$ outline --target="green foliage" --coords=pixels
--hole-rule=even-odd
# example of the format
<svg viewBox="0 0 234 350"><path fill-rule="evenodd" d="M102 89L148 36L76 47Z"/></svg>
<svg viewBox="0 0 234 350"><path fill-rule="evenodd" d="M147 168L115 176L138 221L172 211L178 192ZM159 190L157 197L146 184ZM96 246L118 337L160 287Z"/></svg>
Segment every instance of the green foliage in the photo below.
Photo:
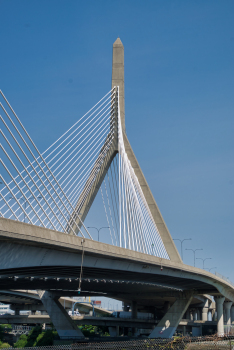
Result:
<svg viewBox="0 0 234 350"><path fill-rule="evenodd" d="M10 330L12 329L12 325L8 324L1 324L0 327L0 329L6 329L6 328Z"/></svg>
<svg viewBox="0 0 234 350"><path fill-rule="evenodd" d="M38 337L40 333L41 335L42 329L42 327L40 326L36 326L38 327L34 327L29 333L27 337L27 343L25 347L31 347L35 346L37 337Z"/></svg>
<svg viewBox="0 0 234 350"><path fill-rule="evenodd" d="M81 330L85 337L93 337L97 334L95 333L97 328L97 327L90 325L85 325L83 326L79 326L80 330Z"/></svg>
<svg viewBox="0 0 234 350"><path fill-rule="evenodd" d="M6 333L8 332L11 331L12 327L10 324L1 324L0 327L0 341L3 341L4 339L5 332Z"/></svg>
<svg viewBox="0 0 234 350"><path fill-rule="evenodd" d="M89 337L89 338L101 336L109 336L108 327L100 326L100 327L89 325L85 325L77 327L81 330L85 337Z"/></svg>
<svg viewBox="0 0 234 350"><path fill-rule="evenodd" d="M0 349L9 348L11 347L11 345L7 343L3 342L0 341Z"/></svg>
<svg viewBox="0 0 234 350"><path fill-rule="evenodd" d="M53 342L54 336L58 333L51 330L48 330L39 334L37 338L34 346L46 346L53 345Z"/></svg>
<svg viewBox="0 0 234 350"><path fill-rule="evenodd" d="M27 337L28 339L27 335L23 334L22 334L19 339L14 345L15 348L24 348L26 346L27 342Z"/></svg>
<svg viewBox="0 0 234 350"><path fill-rule="evenodd" d="M53 345L53 341L54 337L58 335L56 331L52 330L43 331L41 327L35 327L30 331L28 335L21 335L19 339L14 345L15 348L23 348L39 346L46 346Z"/></svg>

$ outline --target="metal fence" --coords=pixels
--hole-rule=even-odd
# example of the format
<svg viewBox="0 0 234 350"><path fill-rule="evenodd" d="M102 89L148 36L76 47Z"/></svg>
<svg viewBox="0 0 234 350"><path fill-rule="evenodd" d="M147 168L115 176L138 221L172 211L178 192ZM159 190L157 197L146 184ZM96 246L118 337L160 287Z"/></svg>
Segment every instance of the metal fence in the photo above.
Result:
<svg viewBox="0 0 234 350"><path fill-rule="evenodd" d="M149 339L121 341L98 342L76 343L68 345L47 346L43 347L28 347L27 350L110 350L151 350L155 349L160 350L209 350L213 349L220 350L234 350L234 337L226 337L209 336L205 337L179 337L172 339ZM9 350L12 348L7 348Z"/></svg>

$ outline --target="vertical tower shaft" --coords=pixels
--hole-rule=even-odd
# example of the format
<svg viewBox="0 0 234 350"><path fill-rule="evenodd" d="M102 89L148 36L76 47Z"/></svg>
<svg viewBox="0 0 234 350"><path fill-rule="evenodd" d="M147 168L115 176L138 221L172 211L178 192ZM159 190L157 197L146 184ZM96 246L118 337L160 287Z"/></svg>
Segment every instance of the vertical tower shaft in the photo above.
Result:
<svg viewBox="0 0 234 350"><path fill-rule="evenodd" d="M124 86L124 47L119 37L113 44L112 72L112 88L115 86L119 86L119 99L120 113L123 135L124 144L126 152L132 166L137 177L142 190L160 235L171 261L183 263L173 240L165 223L149 187L145 178L135 155L132 149L126 134L125 129L125 109Z"/></svg>
<svg viewBox="0 0 234 350"><path fill-rule="evenodd" d="M121 119L122 129L125 133L125 108L124 87L124 48L120 38L117 38L113 45L112 67L112 88L115 86L119 86L119 97L120 115Z"/></svg>

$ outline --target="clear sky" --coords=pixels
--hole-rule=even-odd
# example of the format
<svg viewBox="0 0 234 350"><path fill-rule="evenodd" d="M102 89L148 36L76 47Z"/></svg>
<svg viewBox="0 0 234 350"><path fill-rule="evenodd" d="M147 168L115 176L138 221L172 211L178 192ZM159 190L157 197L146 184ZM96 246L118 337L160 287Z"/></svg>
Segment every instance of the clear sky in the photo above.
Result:
<svg viewBox="0 0 234 350"><path fill-rule="evenodd" d="M114 1L108 0L70 1L50 0L0 0L1 19L0 24L1 43L0 56L0 88L9 100L40 150L43 151L103 96L111 87L112 44L119 35L125 47L125 84L126 128L129 139L162 214L173 238L193 238L185 243L183 248L204 250L196 252L198 258L213 258L205 262L205 266L213 269L234 281L234 194L233 144L234 118L234 20L234 2L230 0L172 0L123 0ZM184 263L193 265L193 252L184 250ZM91 225L106 226L105 222L94 214ZM196 260L196 267L202 267L202 260Z"/></svg>

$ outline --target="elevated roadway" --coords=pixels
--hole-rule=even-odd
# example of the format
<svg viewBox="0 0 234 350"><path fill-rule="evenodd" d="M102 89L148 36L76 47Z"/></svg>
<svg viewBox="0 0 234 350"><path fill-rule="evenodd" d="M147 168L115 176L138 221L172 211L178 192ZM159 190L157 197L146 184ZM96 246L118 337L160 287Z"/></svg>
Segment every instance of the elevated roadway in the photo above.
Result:
<svg viewBox="0 0 234 350"><path fill-rule="evenodd" d="M222 305L225 299L230 305L234 302L234 287L228 282L209 272L177 262L172 261L110 245L47 229L3 218L0 218L0 290L37 290L40 299L54 323L62 312L64 319L67 319L60 303L55 303L61 296L77 296L82 262L82 252L84 251L83 269L80 296L105 296L120 300L132 306L132 317L140 310L151 312L161 319L152 336L159 336L160 330L165 329L166 333L162 336L170 336L177 327L188 307L192 303L198 303L197 297L207 294L216 297L220 306L218 310L218 326L223 323ZM67 335L64 331L60 334Z"/></svg>
<svg viewBox="0 0 234 350"><path fill-rule="evenodd" d="M143 305L163 305L165 300L174 301L176 297L182 293L190 291L198 295L208 294L215 296L224 296L226 300L234 302L234 287L228 282L207 271L180 263L133 251L63 233L3 218L0 218L0 262L1 290L17 289L24 290L47 290L62 296L77 296L80 273L82 252L84 248L83 272L80 296L106 296L129 302L134 300Z"/></svg>

